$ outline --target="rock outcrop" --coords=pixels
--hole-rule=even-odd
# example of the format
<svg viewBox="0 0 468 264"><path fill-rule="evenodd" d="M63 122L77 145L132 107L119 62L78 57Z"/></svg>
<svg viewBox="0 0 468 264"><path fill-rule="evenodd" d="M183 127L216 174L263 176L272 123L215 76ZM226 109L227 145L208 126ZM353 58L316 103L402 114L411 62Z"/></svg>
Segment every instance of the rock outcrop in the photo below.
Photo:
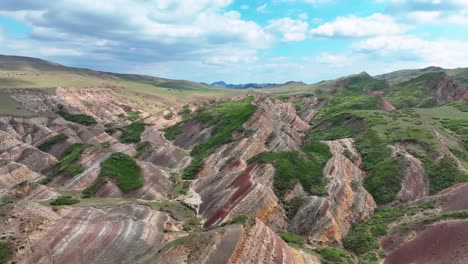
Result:
<svg viewBox="0 0 468 264"><path fill-rule="evenodd" d="M434 78L428 81L425 85L426 89L430 91L438 104L444 104L450 102L464 100L468 99L468 91L460 83L449 76L445 73L440 73Z"/></svg>
<svg viewBox="0 0 468 264"><path fill-rule="evenodd" d="M324 173L327 183L328 197L322 197L310 196L302 197L303 203L298 212L291 221L289 229L296 233L307 237L309 242L313 244L330 245L341 242L349 231L352 224L360 222L372 215L376 205L371 195L366 191L362 185L365 175L359 168L360 160L360 156L354 148L352 139L341 139L343 140L329 141L325 142L330 148L332 157L325 166ZM352 154L353 162L342 154L346 149Z"/></svg>
<svg viewBox="0 0 468 264"><path fill-rule="evenodd" d="M428 193L429 183L427 178L425 174L424 168L422 162L409 153L401 146L390 146L392 150L392 157L399 155L403 156L408 162L408 166L404 174L402 181L402 186L400 190L397 195L398 200L401 202L406 202L410 201L426 196Z"/></svg>
<svg viewBox="0 0 468 264"><path fill-rule="evenodd" d="M322 263L318 256L291 248L266 225L261 220L257 219L252 227L249 223L243 225L237 224L212 230L208 232L200 234L192 234L187 237L178 240L162 249L155 259L151 263L233 263L289 263L294 264L311 263Z"/></svg>
<svg viewBox="0 0 468 264"><path fill-rule="evenodd" d="M18 252L16 259L18 263L135 263L139 263L158 250L169 239L164 233L165 223L171 219L166 213L157 211L147 206L131 205L122 205L110 208L95 208L91 207L71 208L65 208L59 211L57 216L53 217L53 224L49 224L44 231L36 233L36 235L28 237L23 249Z"/></svg>
<svg viewBox="0 0 468 264"><path fill-rule="evenodd" d="M252 131L251 135L235 142L224 145L217 149L215 153L208 157L194 184L194 190L201 196L202 202L199 213L206 218L205 227L212 227L225 221L241 213L254 214L267 224L283 231L286 227L283 210L276 195L272 189L274 167L270 165L248 164L248 160L259 153L267 151L280 151L297 150L302 147L305 137L304 132L310 127L297 114L291 103L267 100L257 102L258 108L256 112L244 125L244 129Z"/></svg>

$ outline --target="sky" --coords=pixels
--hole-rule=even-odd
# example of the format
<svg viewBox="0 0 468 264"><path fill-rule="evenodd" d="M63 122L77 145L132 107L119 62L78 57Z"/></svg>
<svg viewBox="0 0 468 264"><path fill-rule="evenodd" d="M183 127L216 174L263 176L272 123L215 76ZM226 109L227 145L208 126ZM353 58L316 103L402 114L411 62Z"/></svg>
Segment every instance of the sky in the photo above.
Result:
<svg viewBox="0 0 468 264"><path fill-rule="evenodd" d="M403 69L436 66L448 68L468 67L468 0L217 0L58 0L50 1L28 0L0 0L0 54L30 56L49 60L69 66L90 68L96 70L142 74L175 79L184 79L208 83L223 80L229 83L305 81L311 83L365 71L372 75Z"/></svg>

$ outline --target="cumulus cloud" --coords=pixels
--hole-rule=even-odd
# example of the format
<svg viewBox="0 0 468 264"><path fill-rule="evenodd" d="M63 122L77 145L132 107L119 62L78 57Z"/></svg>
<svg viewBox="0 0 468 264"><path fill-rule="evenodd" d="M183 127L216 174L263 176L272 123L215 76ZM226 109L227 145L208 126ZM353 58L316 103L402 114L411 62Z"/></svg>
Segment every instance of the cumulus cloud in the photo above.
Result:
<svg viewBox="0 0 468 264"><path fill-rule="evenodd" d="M453 11L457 11L464 8L468 8L468 1L464 0L443 0L445 1L439 0L387 0L388 7L389 11L394 12L400 12L423 11L447 11L451 10Z"/></svg>
<svg viewBox="0 0 468 264"><path fill-rule="evenodd" d="M453 24L468 25L468 21L467 17L468 11L468 1L464 0L443 0L445 1L437 0L387 0L386 3L387 4L386 13L390 14L400 19L408 20L412 23L446 23Z"/></svg>
<svg viewBox="0 0 468 264"><path fill-rule="evenodd" d="M301 41L305 39L308 28L308 23L302 21L289 18L281 18L283 19L271 20L266 28L268 30L272 32L277 33L281 35L281 40L285 42L297 41Z"/></svg>
<svg viewBox="0 0 468 264"><path fill-rule="evenodd" d="M427 65L435 65L448 68L456 67L460 66L460 62L468 61L468 50L460 47L468 47L468 42L449 40L425 40L415 36L404 35L402 36L381 36L361 41L354 44L352 48L355 53L367 54L375 58L381 58L387 61L389 57L400 61L404 60L413 61Z"/></svg>
<svg viewBox="0 0 468 264"><path fill-rule="evenodd" d="M317 27L310 30L310 32L313 36L329 38L336 37L366 37L379 35L398 34L405 31L405 26L397 23L392 17L377 13L367 17L358 17L351 15L337 18L333 21L322 24Z"/></svg>
<svg viewBox="0 0 468 264"><path fill-rule="evenodd" d="M110 57L120 61L148 62L174 60L204 60L214 55L222 56L225 54L218 54L220 45L240 49L257 49L268 47L273 38L259 25L252 21L244 20L238 12L225 10L233 0L186 0L182 1L172 0L119 0L111 1L79 0L30 1L30 5L25 3L29 1L1 0L0 5L0 14L14 17L31 26L30 43L39 43L43 46L51 47L43 53L52 56L78 56L77 49L83 55L93 56L97 54Z"/></svg>

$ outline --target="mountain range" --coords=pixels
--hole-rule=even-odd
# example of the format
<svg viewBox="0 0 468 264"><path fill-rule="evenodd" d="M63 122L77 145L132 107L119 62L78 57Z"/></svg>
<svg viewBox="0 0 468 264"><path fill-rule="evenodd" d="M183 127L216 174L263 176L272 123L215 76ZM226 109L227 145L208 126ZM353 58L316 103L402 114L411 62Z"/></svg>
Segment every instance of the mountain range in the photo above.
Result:
<svg viewBox="0 0 468 264"><path fill-rule="evenodd" d="M438 67L402 70L372 77L365 72L312 84L289 82L282 84L252 84L230 85L220 81L211 85L185 80L173 80L144 75L122 74L69 67L34 58L0 55L0 263L389 263L468 263L468 171L468 68L446 69Z"/></svg>

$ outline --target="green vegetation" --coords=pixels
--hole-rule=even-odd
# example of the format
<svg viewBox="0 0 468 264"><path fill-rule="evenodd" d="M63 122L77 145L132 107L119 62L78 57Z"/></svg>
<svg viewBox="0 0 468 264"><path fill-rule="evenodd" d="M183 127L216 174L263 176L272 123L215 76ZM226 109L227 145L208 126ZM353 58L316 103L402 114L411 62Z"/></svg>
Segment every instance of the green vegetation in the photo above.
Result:
<svg viewBox="0 0 468 264"><path fill-rule="evenodd" d="M189 107L190 106L186 105L182 108L182 110L178 112L178 115L185 116L189 115L192 111Z"/></svg>
<svg viewBox="0 0 468 264"><path fill-rule="evenodd" d="M35 114L25 108L19 103L12 98L4 94L0 93L0 115L24 116L31 116ZM2 86L4 79L0 79L0 86Z"/></svg>
<svg viewBox="0 0 468 264"><path fill-rule="evenodd" d="M324 107L321 110L317 117L320 122L330 118L338 113L353 110L369 110L376 109L381 98L377 95L374 96L366 94L366 91L384 91L389 89L388 85L385 81L377 80L365 73L364 73L349 77L339 83L338 91L334 94L327 95L328 104Z"/></svg>
<svg viewBox="0 0 468 264"><path fill-rule="evenodd" d="M201 222L199 218L195 216L185 221L185 222L183 226L184 230L192 231L196 231L201 230Z"/></svg>
<svg viewBox="0 0 468 264"><path fill-rule="evenodd" d="M60 142L62 142L68 139L68 135L61 133L51 137L45 141L45 142L38 146L39 149L43 151L48 151L54 145Z"/></svg>
<svg viewBox="0 0 468 264"><path fill-rule="evenodd" d="M343 242L343 244L346 248L351 250L359 255L379 250L378 238L387 234L390 225L399 220L410 215L414 215L416 212L433 209L435 204L431 202L426 203L415 206L408 206L384 207L377 210L376 213L367 220L358 224L354 225Z"/></svg>
<svg viewBox="0 0 468 264"><path fill-rule="evenodd" d="M45 178L41 183L46 184L52 180L56 176L60 174L68 177L72 177L84 171L84 167L79 162L80 157L84 150L85 150L93 145L87 144L75 143L77 144L70 145L65 152L63 156L59 161L59 162L54 165L54 170L51 175Z"/></svg>
<svg viewBox="0 0 468 264"><path fill-rule="evenodd" d="M363 118L357 116L349 113L341 113L327 119L321 123L315 126L312 132L310 133L309 138L314 141L325 140L333 140L345 138L356 137L362 134L367 130L368 126L365 122Z"/></svg>
<svg viewBox="0 0 468 264"><path fill-rule="evenodd" d="M12 245L6 242L0 242L0 263L7 263L9 259L13 256L14 251L13 250Z"/></svg>
<svg viewBox="0 0 468 264"><path fill-rule="evenodd" d="M292 233L280 233L279 235L285 242L289 244L293 244L301 246L305 244L304 238L296 234Z"/></svg>
<svg viewBox="0 0 468 264"><path fill-rule="evenodd" d="M300 110L304 105L304 101L303 98L298 98L293 101L293 106L295 107L296 111Z"/></svg>
<svg viewBox="0 0 468 264"><path fill-rule="evenodd" d="M174 116L175 115L171 112L170 112L166 114L162 117L167 120L171 120Z"/></svg>
<svg viewBox="0 0 468 264"><path fill-rule="evenodd" d="M120 141L124 143L135 143L140 142L141 138L141 135L145 129L145 125L143 123L137 122L132 123L132 124L125 126L121 128L122 134L121 138L120 136Z"/></svg>
<svg viewBox="0 0 468 264"><path fill-rule="evenodd" d="M452 159L448 157L444 157L444 158L437 162L437 163L427 160L424 163L425 170L429 179L430 184L429 193L431 194L435 194L444 189L454 185L454 184L468 181L468 174L459 171Z"/></svg>
<svg viewBox="0 0 468 264"><path fill-rule="evenodd" d="M252 105L253 97L249 97L243 101L237 102L222 102L208 109L204 109L196 113L194 117L207 124L214 127L212 132L212 136L209 140L194 147L190 154L193 158L191 164L185 168L183 173L182 178L187 180L194 179L202 167L204 159L210 155L220 146L232 141L232 133L234 130L241 129L243 124L247 121L254 112L256 108ZM181 124L176 124L174 128L170 128L166 130L166 137L169 138L177 132L181 128Z"/></svg>
<svg viewBox="0 0 468 264"><path fill-rule="evenodd" d="M436 77L442 73L439 72L430 72L432 73L427 73L420 76L399 84L393 88L391 93L385 98L398 109L402 108L419 107L431 107L436 105L436 103L433 99L431 94L425 88L425 84L430 80Z"/></svg>
<svg viewBox="0 0 468 264"><path fill-rule="evenodd" d="M372 170L372 174L365 182L364 186L369 192L373 197L377 204L383 204L391 202L395 199L397 194L401 188L401 184L407 165L406 159L402 157L398 157L400 158L388 159L377 164Z"/></svg>
<svg viewBox="0 0 468 264"><path fill-rule="evenodd" d="M135 190L143 186L144 180L140 168L133 159L129 156L125 154L116 152L112 154L108 159L101 163L101 171L99 176L97 180L90 186L83 191L83 198L88 198L94 196L97 190L104 184L107 179L111 179L115 181L120 190L125 193Z"/></svg>
<svg viewBox="0 0 468 264"><path fill-rule="evenodd" d="M328 247L326 248L320 248L314 249L315 252L322 256L322 257L326 262L324 263L356 263L354 257L350 254L342 250L334 248Z"/></svg>
<svg viewBox="0 0 468 264"><path fill-rule="evenodd" d="M306 192L313 195L324 196L328 194L325 188L325 183L323 179L323 168L331 155L330 151L327 145L319 142L315 142L308 145L302 149L303 152L292 151L288 152L269 152L261 153L249 160L249 163L255 162L272 163L276 169L274 180L274 187L281 197L289 190L293 188L296 183L300 183Z"/></svg>
<svg viewBox="0 0 468 264"><path fill-rule="evenodd" d="M157 210L169 213L171 217L179 221L185 221L190 219L194 217L196 217L194 211L188 207L178 202L174 201L166 200L161 200L163 201L147 202L152 208L158 209Z"/></svg>
<svg viewBox="0 0 468 264"><path fill-rule="evenodd" d="M137 152L135 157L138 158L150 147L151 147L151 143L147 141L145 141L140 143L135 147L137 148L135 148Z"/></svg>
<svg viewBox="0 0 468 264"><path fill-rule="evenodd" d="M248 225L252 227L255 226L256 222L256 218L255 215L240 214L240 215L234 217L230 220L222 224L221 227L235 224Z"/></svg>
<svg viewBox="0 0 468 264"><path fill-rule="evenodd" d="M97 124L96 120L90 116L83 114L73 114L66 112L63 108L63 106L59 106L59 110L57 113L66 120L72 122L88 126L91 125Z"/></svg>
<svg viewBox="0 0 468 264"><path fill-rule="evenodd" d="M127 115L127 119L133 122L134 122L139 119L140 112L138 111L130 111L132 112L128 112Z"/></svg>
<svg viewBox="0 0 468 264"><path fill-rule="evenodd" d="M408 207L399 206L401 207L387 208L383 208L378 211L369 219L364 222L354 225L343 242L344 246L349 249L360 255L379 249L377 238L386 234L388 229L389 225L405 215L411 209Z"/></svg>
<svg viewBox="0 0 468 264"><path fill-rule="evenodd" d="M184 122L180 122L172 126L167 128L164 130L165 132L164 136L169 140L174 140L177 136L183 132L183 126Z"/></svg>
<svg viewBox="0 0 468 264"><path fill-rule="evenodd" d="M292 220L304 202L304 198L300 197L296 197L289 202L288 203L284 203L283 206L286 211L286 215L288 218L288 219Z"/></svg>
<svg viewBox="0 0 468 264"><path fill-rule="evenodd" d="M391 150L388 146L388 142L380 137L374 130L370 130L356 140L356 148L361 155L363 160L361 166L364 170L371 171L378 164L389 158L391 155Z"/></svg>
<svg viewBox="0 0 468 264"><path fill-rule="evenodd" d="M188 181L185 181L179 180L174 188L171 190L169 194L174 197L176 197L187 194L190 184Z"/></svg>
<svg viewBox="0 0 468 264"><path fill-rule="evenodd" d="M70 205L75 204L80 202L79 200L74 198L71 196L61 196L57 198L50 202L50 205L57 206L66 205Z"/></svg>

